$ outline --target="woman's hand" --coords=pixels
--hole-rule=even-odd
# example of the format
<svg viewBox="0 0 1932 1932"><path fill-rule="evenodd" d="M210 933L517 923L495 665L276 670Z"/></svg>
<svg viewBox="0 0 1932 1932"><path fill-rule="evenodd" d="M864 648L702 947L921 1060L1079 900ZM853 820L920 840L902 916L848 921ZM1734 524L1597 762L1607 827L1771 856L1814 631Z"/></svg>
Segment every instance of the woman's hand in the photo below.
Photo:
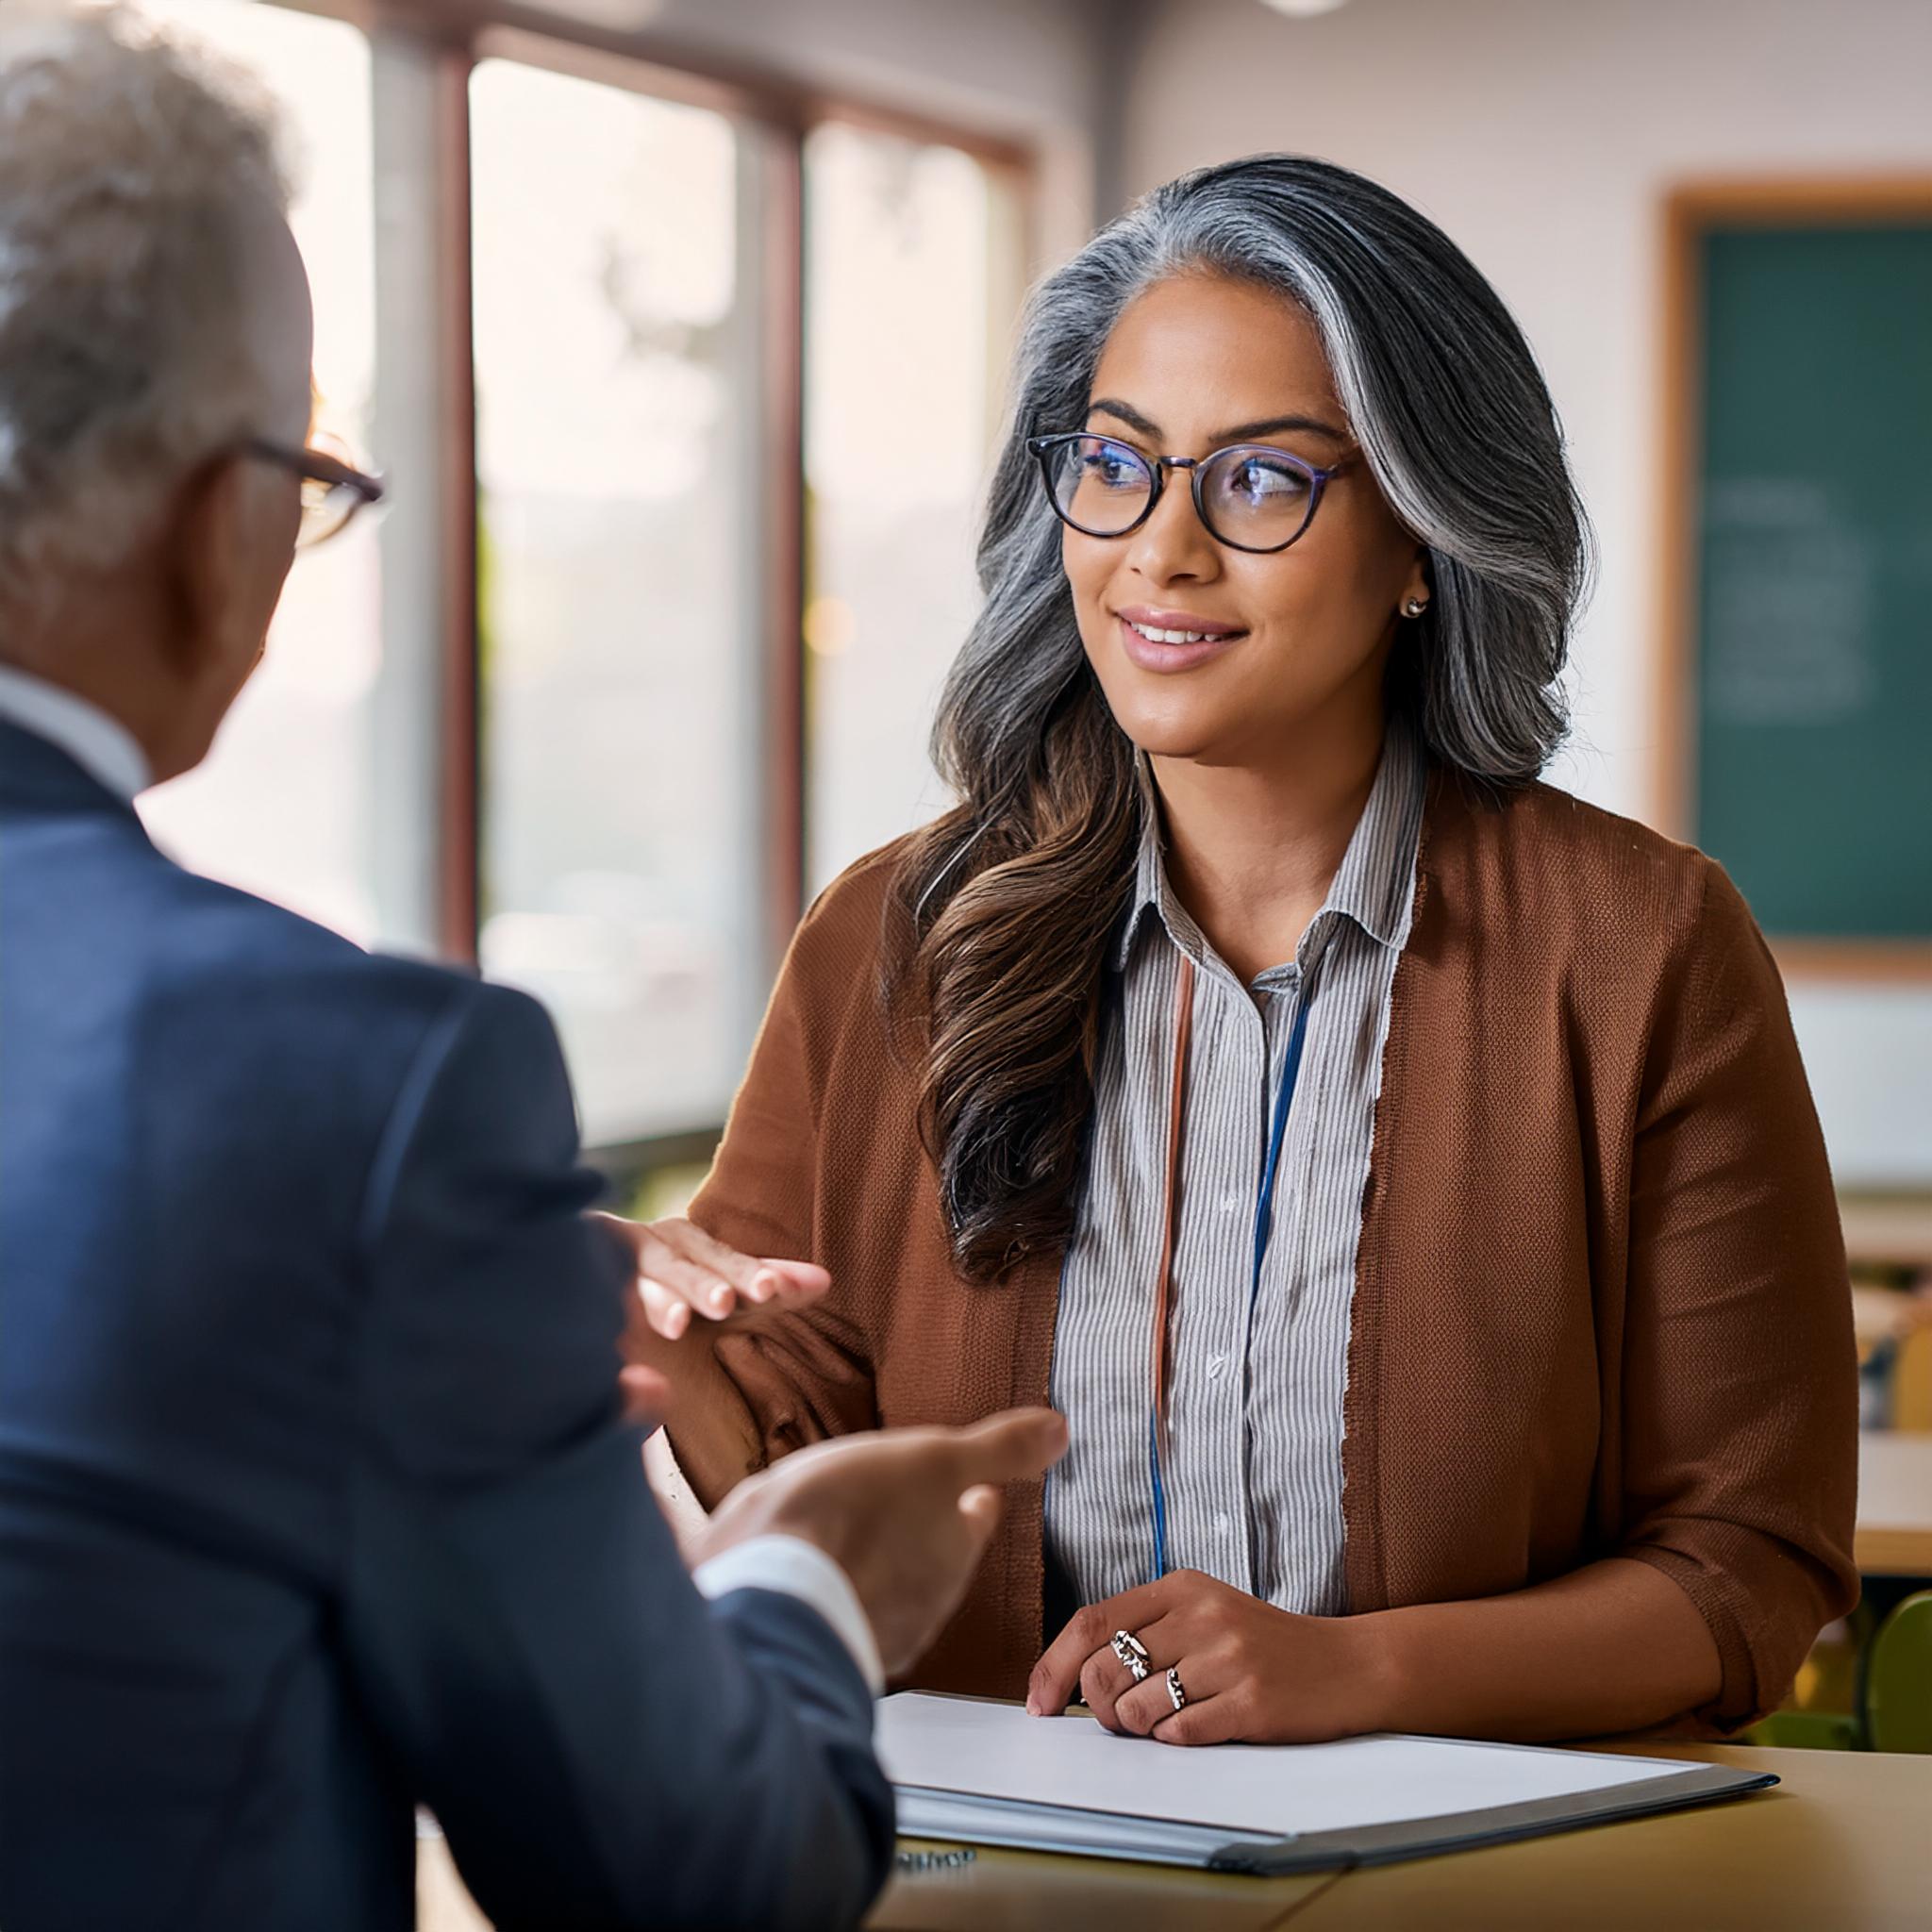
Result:
<svg viewBox="0 0 1932 1932"><path fill-rule="evenodd" d="M1180 1571L1078 1611L1034 1667L1026 1707L1034 1714L1061 1714L1076 1686L1099 1721L1109 1728L1184 1746L1236 1740L1269 1743L1323 1741L1388 1727L1388 1669L1374 1638L1374 1619L1313 1617L1286 1612L1197 1571ZM1136 1636L1146 1650L1146 1680L1138 1683L1112 1649L1112 1635L1123 1628ZM1176 1669L1187 1702L1176 1712L1166 1683L1169 1668Z"/></svg>
<svg viewBox="0 0 1932 1932"><path fill-rule="evenodd" d="M743 1305L798 1307L823 1296L831 1281L825 1270L808 1262L747 1257L710 1237L689 1221L677 1218L646 1224L603 1214L597 1216L635 1255L640 1294L648 1326L664 1339L674 1341L688 1331L693 1319L723 1320Z"/></svg>

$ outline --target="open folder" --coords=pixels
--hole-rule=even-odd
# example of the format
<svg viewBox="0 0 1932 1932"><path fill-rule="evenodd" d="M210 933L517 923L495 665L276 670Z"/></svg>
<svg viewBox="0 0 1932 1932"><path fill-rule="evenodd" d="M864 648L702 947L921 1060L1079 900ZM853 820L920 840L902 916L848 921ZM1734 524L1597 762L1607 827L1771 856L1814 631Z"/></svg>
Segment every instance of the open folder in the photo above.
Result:
<svg viewBox="0 0 1932 1932"><path fill-rule="evenodd" d="M881 1703L876 1735L880 1756L898 1794L899 1829L905 1835L1268 1874L1382 1862L1522 1838L1722 1798L1776 1783L1775 1777L1694 1762L1386 1734L1319 1745L1176 1747L1109 1732L1087 1715L1036 1719L1015 1705L908 1691Z"/></svg>

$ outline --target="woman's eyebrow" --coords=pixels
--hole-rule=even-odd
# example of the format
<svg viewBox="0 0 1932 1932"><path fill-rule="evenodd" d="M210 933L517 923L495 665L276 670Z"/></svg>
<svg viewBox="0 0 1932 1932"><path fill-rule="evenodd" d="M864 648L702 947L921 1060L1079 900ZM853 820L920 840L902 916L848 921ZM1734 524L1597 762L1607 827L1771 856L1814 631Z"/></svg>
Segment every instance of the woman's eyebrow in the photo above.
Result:
<svg viewBox="0 0 1932 1932"><path fill-rule="evenodd" d="M1221 443L1238 443L1282 432L1300 432L1319 435L1340 441L1346 441L1350 438L1345 430L1319 419L1298 414L1291 414L1245 424L1218 432L1214 441Z"/></svg>
<svg viewBox="0 0 1932 1932"><path fill-rule="evenodd" d="M1288 414L1241 425L1217 432L1212 441L1221 447L1283 432L1300 432L1320 435L1338 441L1349 441L1348 431L1322 420L1300 414ZM1143 437L1158 442L1161 433L1156 425L1129 405L1115 398L1097 398L1090 402L1088 414L1105 413L1112 416Z"/></svg>
<svg viewBox="0 0 1932 1932"><path fill-rule="evenodd" d="M1088 414L1105 413L1114 417L1141 435L1158 442L1160 437L1158 427L1140 412L1124 402L1109 398L1095 398L1089 403Z"/></svg>

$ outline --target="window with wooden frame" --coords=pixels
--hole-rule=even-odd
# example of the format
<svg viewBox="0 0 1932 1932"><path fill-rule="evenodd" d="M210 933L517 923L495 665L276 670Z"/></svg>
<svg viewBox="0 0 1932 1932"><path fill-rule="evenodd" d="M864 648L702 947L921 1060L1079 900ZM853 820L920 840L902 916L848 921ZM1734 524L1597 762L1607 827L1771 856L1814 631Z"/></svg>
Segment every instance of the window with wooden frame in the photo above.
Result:
<svg viewBox="0 0 1932 1932"><path fill-rule="evenodd" d="M933 693L971 614L973 522L1000 403L998 375L1030 261L1033 158L1023 148L876 103L822 97L772 75L697 68L640 38L456 0L142 0L142 9L255 68L287 108L300 186L294 219L317 291L317 377L326 413L391 479L389 513L296 571L266 665L202 771L151 796L149 823L183 861L280 899L368 942L472 963L544 999L564 1039L589 1143L621 1178L708 1155L747 1057L766 994L808 889L938 804L924 750Z"/></svg>

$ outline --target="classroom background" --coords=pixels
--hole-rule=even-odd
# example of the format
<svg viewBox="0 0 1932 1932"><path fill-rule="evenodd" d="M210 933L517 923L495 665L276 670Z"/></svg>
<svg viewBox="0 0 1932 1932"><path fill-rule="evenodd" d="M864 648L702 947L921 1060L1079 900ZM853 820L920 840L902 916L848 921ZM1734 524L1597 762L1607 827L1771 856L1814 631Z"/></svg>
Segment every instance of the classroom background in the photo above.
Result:
<svg viewBox="0 0 1932 1932"><path fill-rule="evenodd" d="M1188 167L1265 148L1313 152L1373 175L1432 214L1500 289L1548 371L1602 552L1572 672L1576 729L1552 780L1705 846L1733 869L1779 953L1844 1207L1857 1291L1868 1452L1860 1555L1879 1609L1932 1568L1932 8L1910 0L140 0L253 68L282 101L296 140L298 232L317 289L319 421L389 475L394 506L301 566L263 666L205 767L142 801L150 829L185 861L279 899L368 943L471 962L543 998L564 1035L592 1158L647 1212L675 1204L714 1144L786 940L806 903L841 868L941 805L924 745L933 697L974 606L972 544L1014 321L1027 283L1138 193ZM1863 1630L1807 1674L1789 1741L1857 1742Z"/></svg>

